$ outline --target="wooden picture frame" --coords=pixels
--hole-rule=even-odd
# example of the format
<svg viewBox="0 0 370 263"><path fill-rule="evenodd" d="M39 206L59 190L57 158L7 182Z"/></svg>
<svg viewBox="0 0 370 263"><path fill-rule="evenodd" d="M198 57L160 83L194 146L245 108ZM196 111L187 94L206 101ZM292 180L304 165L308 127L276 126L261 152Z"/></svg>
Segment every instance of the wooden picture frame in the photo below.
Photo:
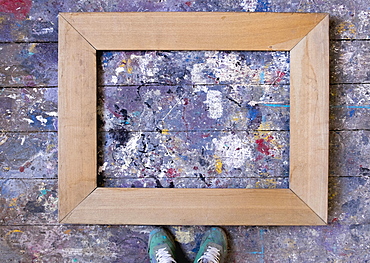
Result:
<svg viewBox="0 0 370 263"><path fill-rule="evenodd" d="M59 18L59 194L59 219L61 223L76 224L126 224L149 225L324 225L327 221L328 178L329 88L329 58L328 15L320 13L202 13L148 12L144 13L60 13ZM290 51L290 178L289 189L205 189L111 188L97 187L97 83L96 50L221 50Z"/></svg>

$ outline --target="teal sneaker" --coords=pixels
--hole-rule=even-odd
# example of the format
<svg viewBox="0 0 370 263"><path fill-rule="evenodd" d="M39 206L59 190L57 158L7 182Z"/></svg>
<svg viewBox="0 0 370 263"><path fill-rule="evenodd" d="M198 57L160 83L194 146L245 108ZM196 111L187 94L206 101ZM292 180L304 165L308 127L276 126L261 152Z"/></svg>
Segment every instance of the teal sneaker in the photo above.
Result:
<svg viewBox="0 0 370 263"><path fill-rule="evenodd" d="M193 263L224 263L227 253L227 237L225 232L220 228L216 227L212 227L204 236L201 243L199 251Z"/></svg>
<svg viewBox="0 0 370 263"><path fill-rule="evenodd" d="M150 262L153 263L176 263L175 259L175 254L176 246L174 240L170 234L166 231L163 229L155 229L150 233L149 238L149 242L148 242Z"/></svg>

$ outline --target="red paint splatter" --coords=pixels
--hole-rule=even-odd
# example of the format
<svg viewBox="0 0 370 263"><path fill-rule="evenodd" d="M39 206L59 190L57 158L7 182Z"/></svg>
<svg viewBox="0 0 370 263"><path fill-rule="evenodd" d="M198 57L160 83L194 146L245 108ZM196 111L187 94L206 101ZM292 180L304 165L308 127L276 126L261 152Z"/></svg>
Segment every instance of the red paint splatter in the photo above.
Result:
<svg viewBox="0 0 370 263"><path fill-rule="evenodd" d="M218 78L208 75L207 76L208 78L214 80L214 81L217 85L219 83Z"/></svg>
<svg viewBox="0 0 370 263"><path fill-rule="evenodd" d="M184 105L188 105L189 103L189 99L188 98L184 98Z"/></svg>
<svg viewBox="0 0 370 263"><path fill-rule="evenodd" d="M176 170L177 169L171 168L167 170L166 176L170 178L173 178L179 176L179 175Z"/></svg>
<svg viewBox="0 0 370 263"><path fill-rule="evenodd" d="M0 0L0 12L6 13L10 13L14 15L16 19L20 20L24 20L27 16L30 11L32 4L32 0Z"/></svg>
<svg viewBox="0 0 370 263"><path fill-rule="evenodd" d="M210 134L208 133L206 134L202 134L201 136L202 138L206 138L210 136Z"/></svg>
<svg viewBox="0 0 370 263"><path fill-rule="evenodd" d="M26 162L24 165L19 168L19 169L20 172L24 172L25 169L30 167L32 163L30 162Z"/></svg>
<svg viewBox="0 0 370 263"><path fill-rule="evenodd" d="M338 221L338 218L333 218L331 222L334 223Z"/></svg>
<svg viewBox="0 0 370 263"><path fill-rule="evenodd" d="M282 81L282 80L286 73L281 71L277 71L276 74L277 72L277 77L273 80L271 84L277 84Z"/></svg>
<svg viewBox="0 0 370 263"><path fill-rule="evenodd" d="M194 170L198 170L199 168L196 166L193 167Z"/></svg>
<svg viewBox="0 0 370 263"><path fill-rule="evenodd" d="M122 115L121 115L113 110L109 108L109 110L115 117L120 118L124 116Z"/></svg>
<svg viewBox="0 0 370 263"><path fill-rule="evenodd" d="M186 4L186 5L190 7L192 6L192 2L190 1L188 1L184 3Z"/></svg>
<svg viewBox="0 0 370 263"><path fill-rule="evenodd" d="M262 139L259 139L255 141L258 146L257 145L257 150L262 153L266 155L267 155L271 154L269 152L269 147L265 144L263 143L266 142Z"/></svg>
<svg viewBox="0 0 370 263"><path fill-rule="evenodd" d="M264 158L263 157L262 155L258 155L255 161L258 161Z"/></svg>

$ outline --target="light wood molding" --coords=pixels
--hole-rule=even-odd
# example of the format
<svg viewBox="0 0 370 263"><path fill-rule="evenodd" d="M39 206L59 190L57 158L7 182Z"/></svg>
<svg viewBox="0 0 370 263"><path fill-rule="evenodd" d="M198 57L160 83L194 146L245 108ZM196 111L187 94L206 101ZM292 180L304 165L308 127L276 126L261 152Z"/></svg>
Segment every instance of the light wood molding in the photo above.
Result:
<svg viewBox="0 0 370 263"><path fill-rule="evenodd" d="M322 21L299 42L290 52L291 61L290 68L291 75L290 84L290 188L320 216L325 222L327 219L328 179L329 126L328 118L329 114L329 56L328 47L329 37L328 32L329 20L326 16Z"/></svg>
<svg viewBox="0 0 370 263"><path fill-rule="evenodd" d="M61 223L106 224L187 225L324 225L327 220L329 92L328 51L328 14L286 13L203 13L162 12L158 13L61 13L59 19L59 171L59 219ZM97 188L97 154L96 99L97 93L96 50L235 50L290 51L291 62L290 135L290 189L157 189Z"/></svg>
<svg viewBox="0 0 370 263"><path fill-rule="evenodd" d="M181 189L167 188L163 189L157 188L99 188L89 196L64 219L69 223L102 224L123 224L160 225L274 225L319 225L324 223L295 193L288 189Z"/></svg>
<svg viewBox="0 0 370 263"><path fill-rule="evenodd" d="M218 13L198 12L144 12L140 13L68 13L62 14L84 38L98 50L259 50L263 51L270 50L290 50L320 22L327 15L320 13L313 14L301 13L242 13L222 12Z"/></svg>
<svg viewBox="0 0 370 263"><path fill-rule="evenodd" d="M96 50L66 21L60 16L59 24L58 85L58 156L58 169L59 207L59 217L63 218L72 210L88 195L96 188L97 184L96 174L97 160L97 148L96 143L97 139L96 92Z"/></svg>

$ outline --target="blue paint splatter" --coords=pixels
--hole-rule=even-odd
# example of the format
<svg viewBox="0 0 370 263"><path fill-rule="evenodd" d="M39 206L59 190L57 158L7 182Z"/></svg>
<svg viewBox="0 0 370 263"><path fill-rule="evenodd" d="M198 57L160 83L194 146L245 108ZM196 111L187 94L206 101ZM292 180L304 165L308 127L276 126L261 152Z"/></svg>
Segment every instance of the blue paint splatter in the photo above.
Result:
<svg viewBox="0 0 370 263"><path fill-rule="evenodd" d="M270 1L266 0L258 0L257 6L255 12L267 12L271 11L271 5Z"/></svg>
<svg viewBox="0 0 370 263"><path fill-rule="evenodd" d="M180 157L185 161L189 160L189 157L185 155L179 154Z"/></svg>
<svg viewBox="0 0 370 263"><path fill-rule="evenodd" d="M261 105L272 107L286 107L286 108L290 107L290 105L282 104L263 104Z"/></svg>
<svg viewBox="0 0 370 263"><path fill-rule="evenodd" d="M113 52L104 52L102 56L102 63L105 67L109 62L109 61L113 59Z"/></svg>
<svg viewBox="0 0 370 263"><path fill-rule="evenodd" d="M351 105L334 105L336 106L331 106L331 108L342 108L357 109L370 109L370 105L357 106Z"/></svg>
<svg viewBox="0 0 370 263"><path fill-rule="evenodd" d="M346 106L347 108L354 109L370 109L370 106L364 105L366 106Z"/></svg>
<svg viewBox="0 0 370 263"><path fill-rule="evenodd" d="M54 125L55 121L55 117L53 116L49 116L42 112L38 110L34 111L30 111L28 114L28 116L32 122L30 124L31 126L39 128L55 129Z"/></svg>
<svg viewBox="0 0 370 263"><path fill-rule="evenodd" d="M355 113L355 110L350 110L349 113L349 117L353 117Z"/></svg>
<svg viewBox="0 0 370 263"><path fill-rule="evenodd" d="M249 120L253 122L255 120L260 116L261 116L261 113L260 113L258 105L254 106L248 105L246 105L246 107L248 111L248 116L247 116Z"/></svg>
<svg viewBox="0 0 370 263"><path fill-rule="evenodd" d="M263 70L260 74L260 84L263 84L264 83L265 73Z"/></svg>
<svg viewBox="0 0 370 263"><path fill-rule="evenodd" d="M252 129L256 128L261 124L262 120L263 117L258 105L251 106L250 104L246 105L247 113L247 117L249 124L248 126Z"/></svg>
<svg viewBox="0 0 370 263"><path fill-rule="evenodd" d="M40 196L43 196L47 194L50 190L46 189L42 189L41 191L40 189Z"/></svg>

